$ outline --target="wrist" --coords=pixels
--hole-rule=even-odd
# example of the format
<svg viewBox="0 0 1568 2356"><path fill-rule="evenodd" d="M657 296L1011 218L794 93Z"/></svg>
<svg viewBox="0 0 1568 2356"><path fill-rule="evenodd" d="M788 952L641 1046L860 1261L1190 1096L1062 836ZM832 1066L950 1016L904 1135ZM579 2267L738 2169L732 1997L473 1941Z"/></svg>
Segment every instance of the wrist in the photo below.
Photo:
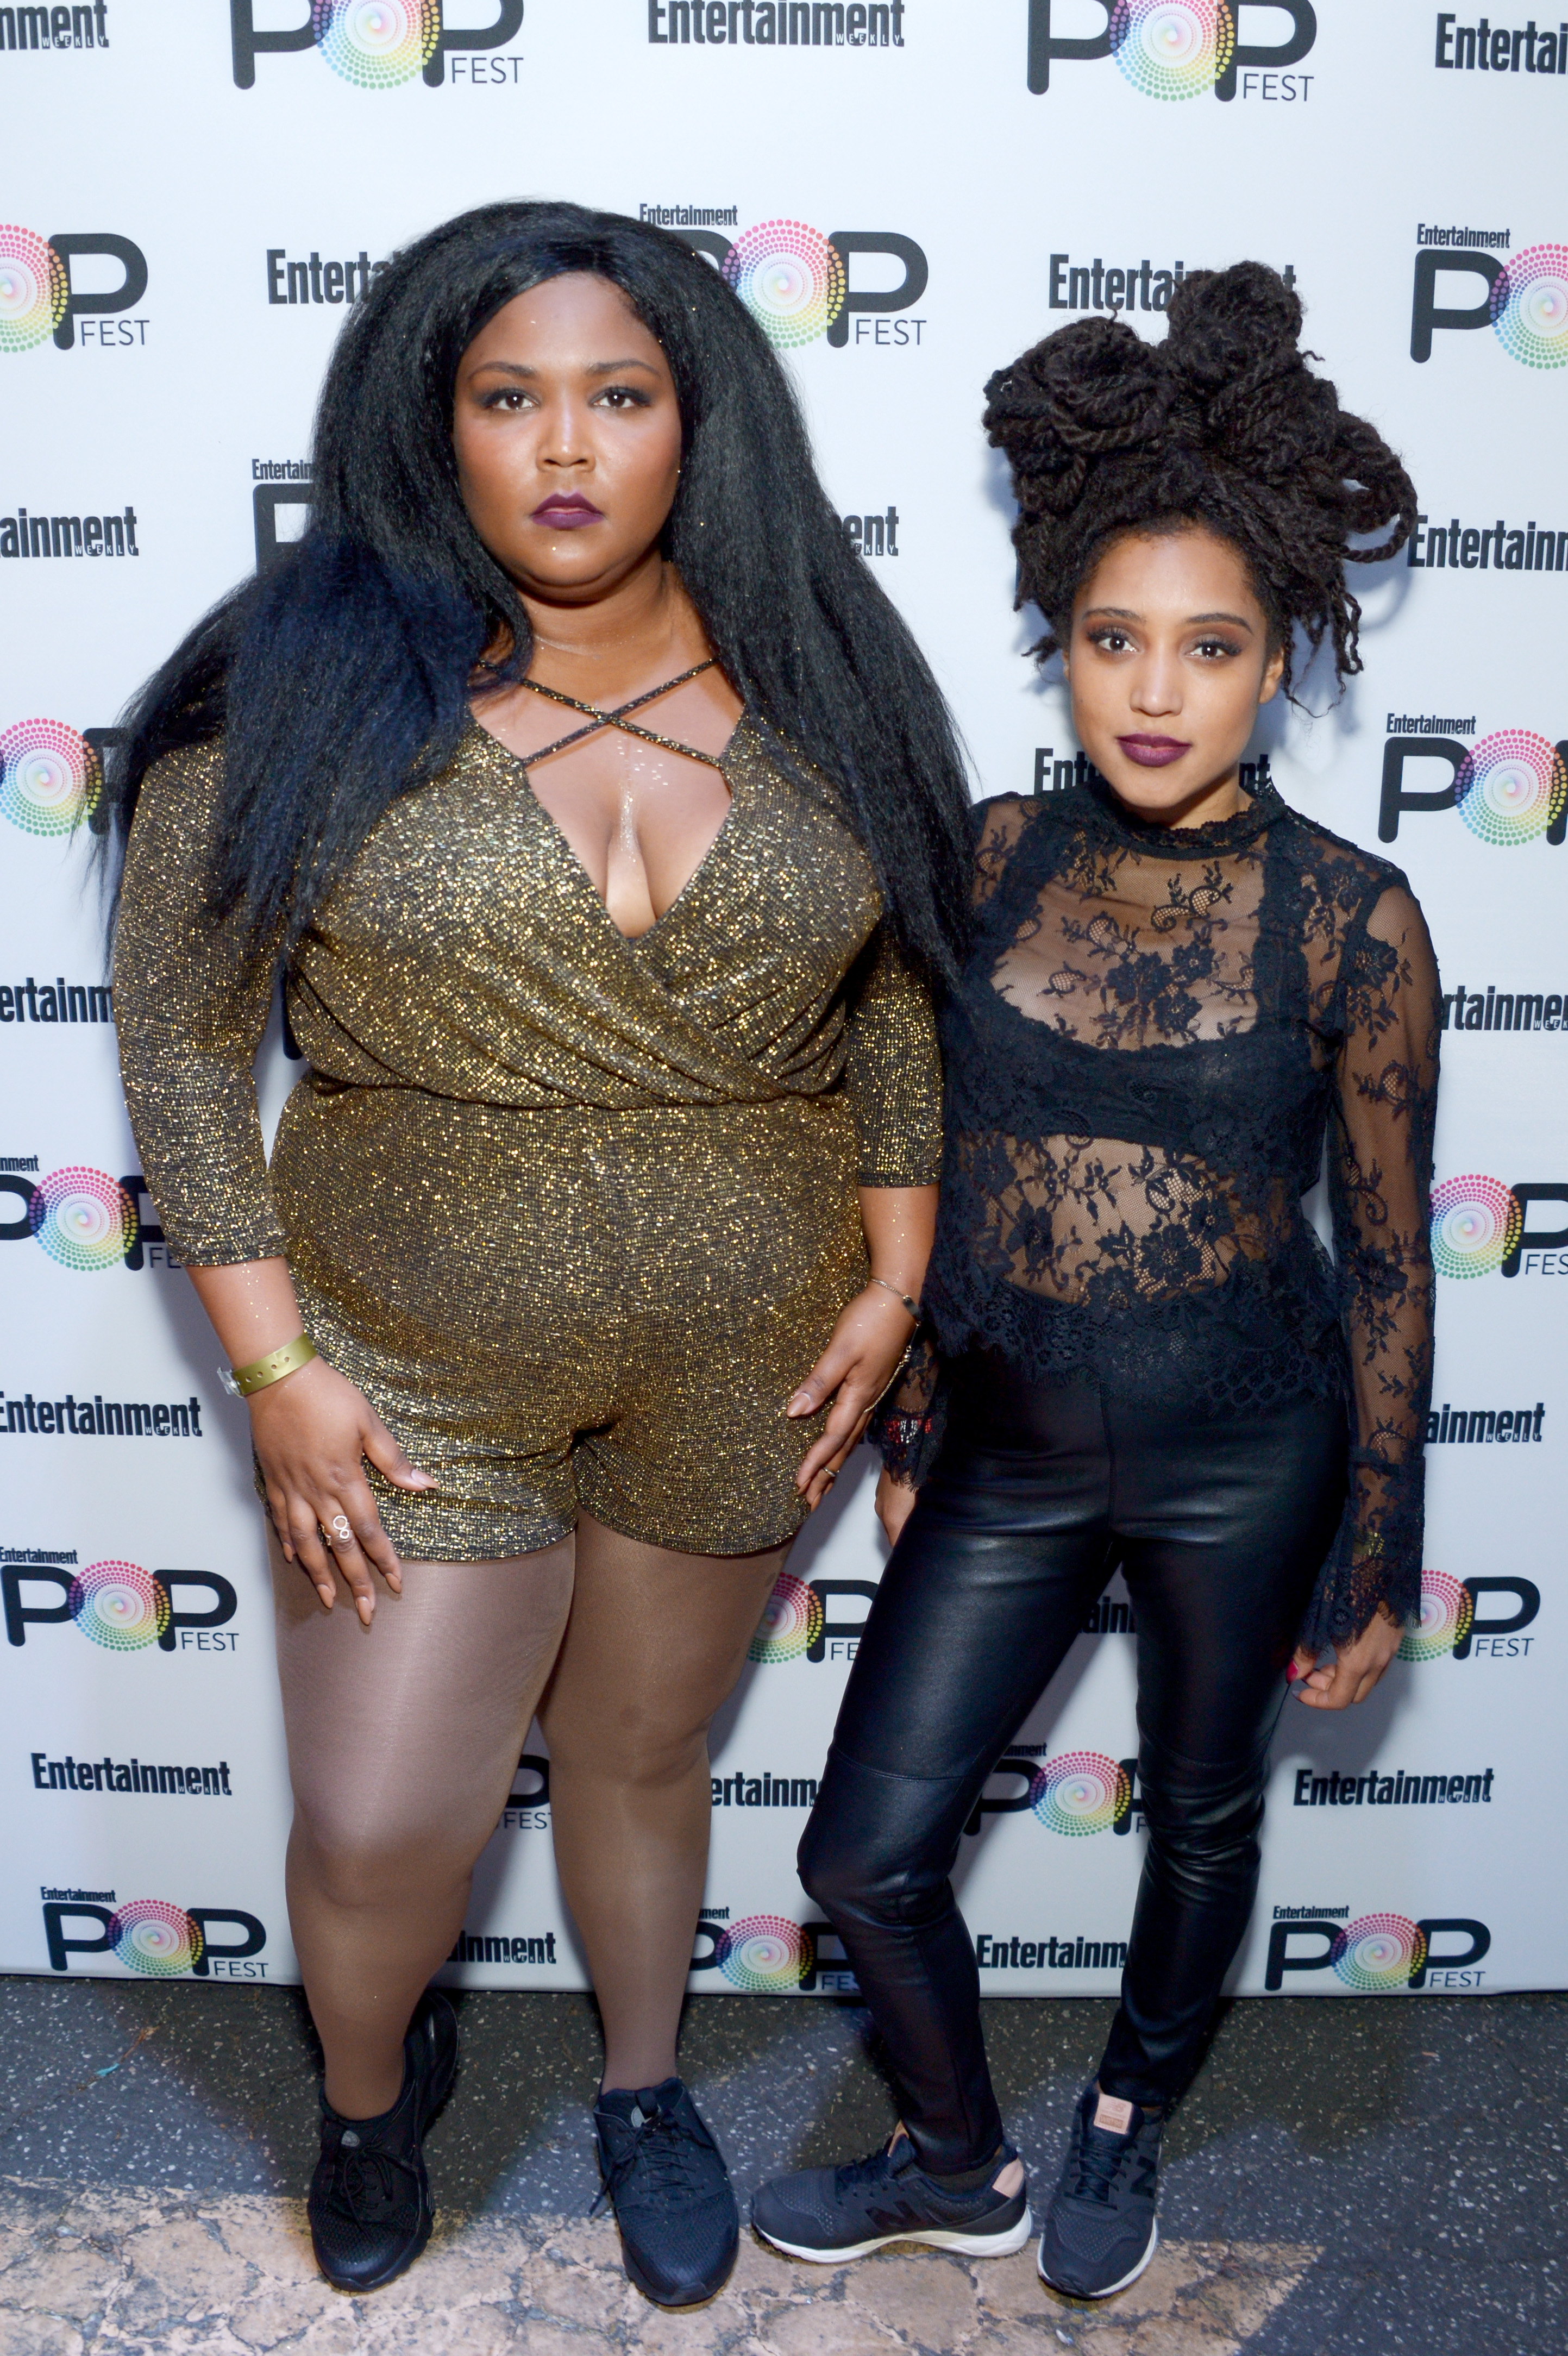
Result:
<svg viewBox="0 0 1568 2356"><path fill-rule="evenodd" d="M896 1301L912 1322L918 1323L920 1313L917 1284L907 1281L901 1274L877 1269L869 1274L864 1290L868 1292L880 1294L884 1299Z"/></svg>
<svg viewBox="0 0 1568 2356"><path fill-rule="evenodd" d="M303 1332L286 1344L240 1365L218 1368L221 1384L231 1396L248 1400L292 1376L317 1357L316 1346Z"/></svg>

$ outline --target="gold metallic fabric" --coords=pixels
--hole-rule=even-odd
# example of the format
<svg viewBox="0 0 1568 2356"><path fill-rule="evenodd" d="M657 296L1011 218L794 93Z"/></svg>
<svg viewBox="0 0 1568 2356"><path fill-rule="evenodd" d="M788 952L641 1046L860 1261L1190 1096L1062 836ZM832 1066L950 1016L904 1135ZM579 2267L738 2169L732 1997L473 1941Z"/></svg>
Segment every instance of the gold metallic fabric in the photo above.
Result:
<svg viewBox="0 0 1568 2356"><path fill-rule="evenodd" d="M203 912L218 820L221 749L172 755L149 776L130 844L114 972L123 1081L144 1170L173 1251L192 1265L223 1265L286 1251L307 1328L325 1356L358 1383L437 1489L410 1499L372 1476L389 1537L412 1557L486 1560L553 1542L581 1506L627 1535L688 1551L741 1552L780 1543L801 1518L793 1473L816 1426L787 1422L783 1405L866 1273L855 1186L934 1183L940 1162L938 1055L928 1000L892 947L870 865L840 818L786 781L745 719L722 761L732 805L714 844L679 898L639 940L623 937L514 755L475 725L441 776L392 805L290 961L288 1012L308 1068L288 1101L268 1172L251 1078L272 984Z"/></svg>

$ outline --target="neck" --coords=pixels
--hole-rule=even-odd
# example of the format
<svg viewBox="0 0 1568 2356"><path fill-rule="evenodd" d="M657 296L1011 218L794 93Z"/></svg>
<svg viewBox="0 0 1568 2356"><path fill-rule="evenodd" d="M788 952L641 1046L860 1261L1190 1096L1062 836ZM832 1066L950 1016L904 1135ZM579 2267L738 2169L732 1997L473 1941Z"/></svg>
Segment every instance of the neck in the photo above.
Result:
<svg viewBox="0 0 1568 2356"><path fill-rule="evenodd" d="M1238 766L1221 778L1207 785L1196 787L1180 799L1151 807L1113 787L1117 799L1133 815L1144 822L1179 830L1198 827L1235 817L1243 806Z"/></svg>
<svg viewBox="0 0 1568 2356"><path fill-rule="evenodd" d="M645 555L628 573L603 593L586 599L560 599L528 592L523 600L534 633L535 651L530 671L548 684L567 684L558 674L568 671L603 682L670 660L677 669L692 632L701 635L689 602L677 576L656 549Z"/></svg>

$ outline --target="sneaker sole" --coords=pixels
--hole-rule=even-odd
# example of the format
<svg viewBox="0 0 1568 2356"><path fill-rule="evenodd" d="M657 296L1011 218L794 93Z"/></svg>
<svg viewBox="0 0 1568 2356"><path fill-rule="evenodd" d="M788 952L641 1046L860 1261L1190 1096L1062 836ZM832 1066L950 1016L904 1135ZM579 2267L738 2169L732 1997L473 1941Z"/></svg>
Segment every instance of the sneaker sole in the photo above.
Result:
<svg viewBox="0 0 1568 2356"><path fill-rule="evenodd" d="M1031 2213L1027 2204L1020 2219L1005 2232L990 2235L966 2234L942 2229L913 2230L876 2236L856 2244L831 2249L815 2248L788 2242L757 2224L754 2229L763 2240L785 2254L815 2264L830 2265L848 2262L898 2243L917 2243L975 2258L999 2257L1016 2254L1035 2232Z"/></svg>
<svg viewBox="0 0 1568 2356"><path fill-rule="evenodd" d="M1043 2257L1043 2236L1040 2254L1037 2258L1037 2270L1040 2278L1048 2286L1069 2297L1089 2299L1108 2297L1130 2286L1149 2265L1158 2246L1158 2228L1155 2222L1147 2247L1133 2268L1117 2281L1096 2290L1076 2289L1057 2282L1046 2271Z"/></svg>

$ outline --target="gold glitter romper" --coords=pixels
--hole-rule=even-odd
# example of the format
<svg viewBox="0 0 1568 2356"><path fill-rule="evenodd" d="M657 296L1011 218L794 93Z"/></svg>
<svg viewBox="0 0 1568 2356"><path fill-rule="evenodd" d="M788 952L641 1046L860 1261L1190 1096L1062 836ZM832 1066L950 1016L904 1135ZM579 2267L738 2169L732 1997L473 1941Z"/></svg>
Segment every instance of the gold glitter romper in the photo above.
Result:
<svg viewBox="0 0 1568 2356"><path fill-rule="evenodd" d="M409 1558L470 1561L522 1553L560 1539L582 1508L632 1537L682 1550L736 1554L783 1543L804 1517L793 1477L821 1421L787 1421L783 1407L867 1273L856 1186L934 1183L940 1161L940 1074L929 1001L894 951L869 862L844 823L785 780L744 718L720 762L732 801L718 837L676 903L638 939L623 936L515 756L474 723L442 776L391 805L292 959L285 981L290 1023L309 1066L287 1101L268 1170L252 1077L272 988L201 916L217 822L220 748L169 755L147 777L130 842L114 970L124 1088L144 1173L173 1251L190 1265L227 1265L285 1252L308 1329L325 1356L358 1385L436 1490L409 1496L369 1472L388 1536Z"/></svg>

